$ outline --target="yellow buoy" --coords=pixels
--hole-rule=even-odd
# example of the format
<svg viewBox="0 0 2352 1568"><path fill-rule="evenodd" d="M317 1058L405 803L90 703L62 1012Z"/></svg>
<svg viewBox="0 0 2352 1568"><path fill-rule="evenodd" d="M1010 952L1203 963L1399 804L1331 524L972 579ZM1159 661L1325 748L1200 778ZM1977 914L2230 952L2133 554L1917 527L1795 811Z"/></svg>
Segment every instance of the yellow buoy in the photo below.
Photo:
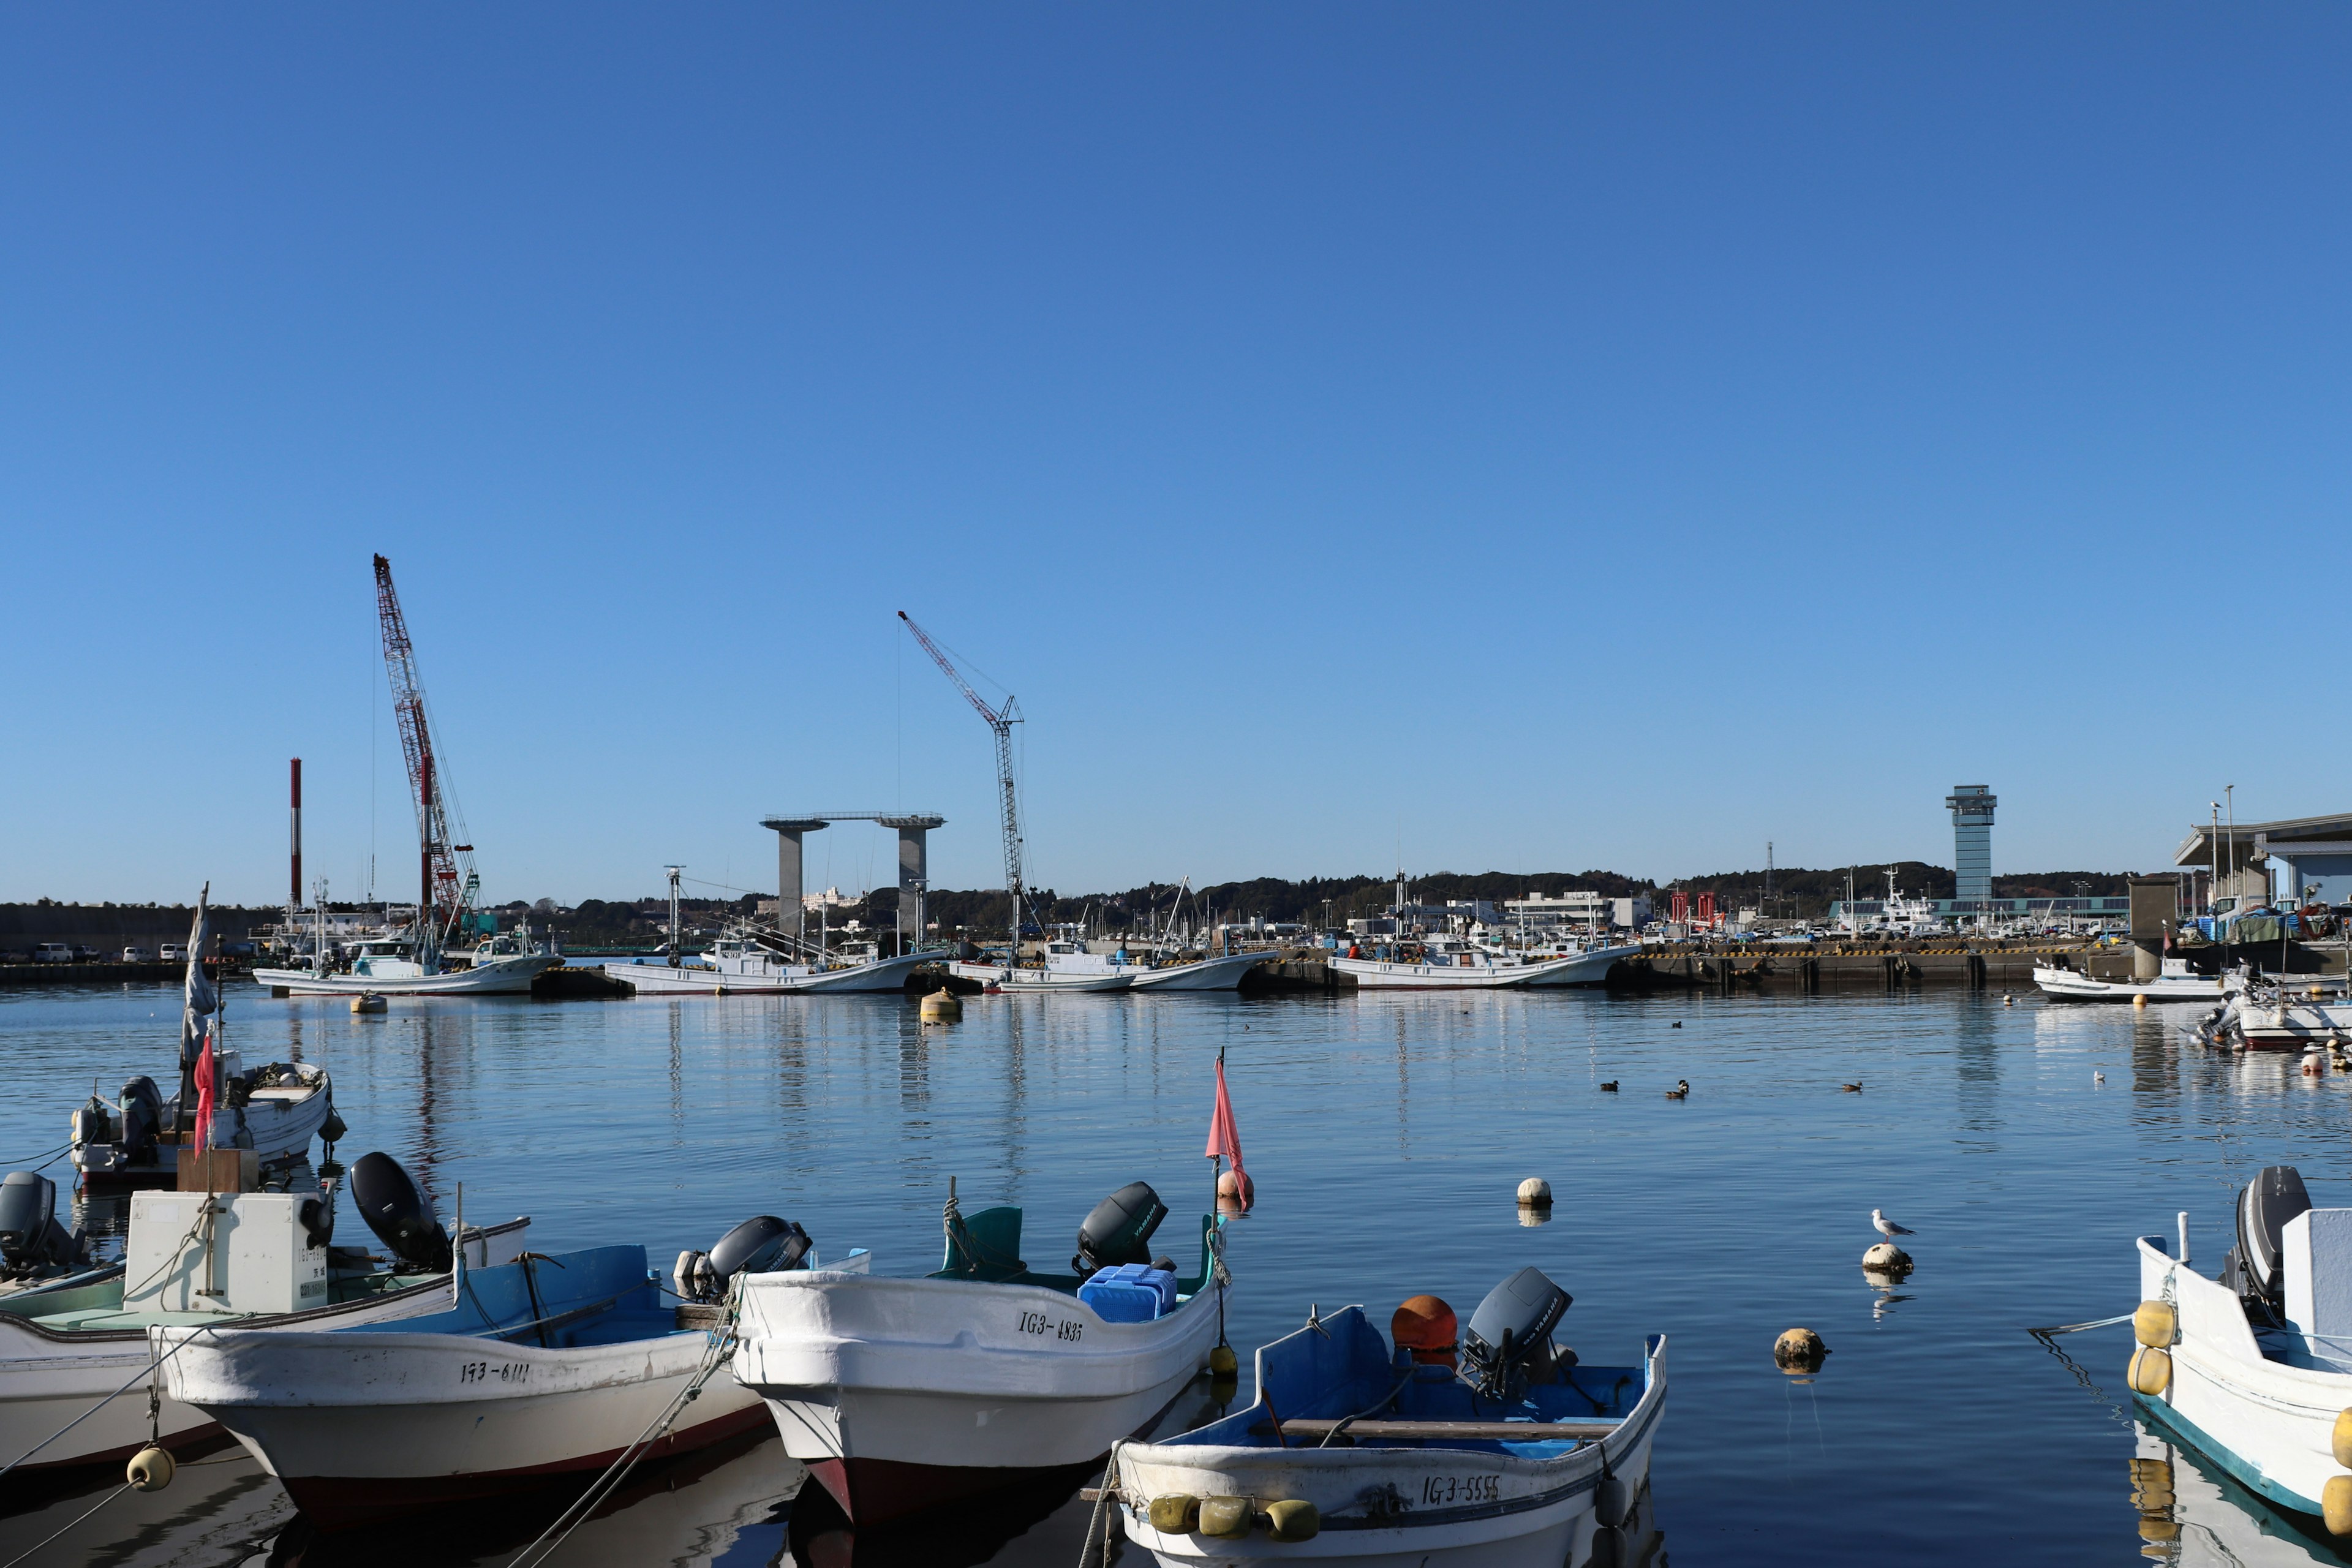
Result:
<svg viewBox="0 0 2352 1568"><path fill-rule="evenodd" d="M356 1015L383 1014L387 1012L387 1004L384 997L378 994L363 993L352 998L349 1007L350 1012Z"/></svg>
<svg viewBox="0 0 2352 1568"><path fill-rule="evenodd" d="M2177 1541L2180 1534L2180 1525L2165 1514L2142 1515L2137 1529L2142 1539L2153 1542L2168 1542Z"/></svg>
<svg viewBox="0 0 2352 1568"><path fill-rule="evenodd" d="M2340 1412L2335 1422L2332 1434L2332 1451L2336 1463L2352 1470L2352 1407Z"/></svg>
<svg viewBox="0 0 2352 1568"><path fill-rule="evenodd" d="M2168 1350L2150 1346L2142 1346L2135 1350L2127 1370L2127 1384L2135 1393L2150 1397L2160 1396L2168 1388L2171 1373L2171 1363Z"/></svg>
<svg viewBox="0 0 2352 1568"><path fill-rule="evenodd" d="M127 1483L134 1489L148 1493L159 1491L168 1487L175 1474L175 1462L168 1451L159 1447L150 1446L141 1449L129 1462L126 1471Z"/></svg>
<svg viewBox="0 0 2352 1568"><path fill-rule="evenodd" d="M2173 1468L2170 1460L2158 1458L2135 1458L2128 1461L2133 1488L2132 1496L2135 1508L2142 1513L2160 1514L2171 1510L2176 1500Z"/></svg>
<svg viewBox="0 0 2352 1568"><path fill-rule="evenodd" d="M944 987L938 991L925 995L920 1001L919 1020L924 1023L948 1023L960 1021L962 1014L961 1001L950 991Z"/></svg>
<svg viewBox="0 0 2352 1568"><path fill-rule="evenodd" d="M1237 1375L1237 1356L1229 1345L1220 1344L1212 1349L1209 1354L1208 1364L1213 1375L1222 1377Z"/></svg>
<svg viewBox="0 0 2352 1568"><path fill-rule="evenodd" d="M1234 1539L1247 1537L1254 1521L1255 1510L1249 1499L1233 1497L1218 1497L1202 1500L1199 1512L1198 1533L1213 1538Z"/></svg>
<svg viewBox="0 0 2352 1568"><path fill-rule="evenodd" d="M2323 1521L2331 1534L2341 1536L2352 1535L2352 1475L2338 1475L2328 1479L2323 1487L2321 1499Z"/></svg>
<svg viewBox="0 0 2352 1568"><path fill-rule="evenodd" d="M2135 994L2133 1001L2134 1008L2144 1009L2148 1005L2146 993Z"/></svg>
<svg viewBox="0 0 2352 1568"><path fill-rule="evenodd" d="M1777 1339L1774 1348L1774 1361L1784 1372L1818 1373L1829 1351L1816 1331L1801 1327L1790 1329Z"/></svg>
<svg viewBox="0 0 2352 1568"><path fill-rule="evenodd" d="M1149 1504L1148 1516L1151 1529L1162 1534L1191 1534L1198 1529L1201 1516L1201 1499L1186 1494L1170 1494L1152 1499Z"/></svg>
<svg viewBox="0 0 2352 1568"><path fill-rule="evenodd" d="M1311 1540L1319 1532L1319 1513L1312 1502L1301 1500L1282 1500L1270 1504L1265 1511L1269 1536L1273 1541L1289 1542Z"/></svg>
<svg viewBox="0 0 2352 1568"><path fill-rule="evenodd" d="M2158 1299L2140 1302L2132 1316L2136 1340L2142 1346L2163 1348L2174 1344L2179 1339L2177 1309L2173 1304Z"/></svg>

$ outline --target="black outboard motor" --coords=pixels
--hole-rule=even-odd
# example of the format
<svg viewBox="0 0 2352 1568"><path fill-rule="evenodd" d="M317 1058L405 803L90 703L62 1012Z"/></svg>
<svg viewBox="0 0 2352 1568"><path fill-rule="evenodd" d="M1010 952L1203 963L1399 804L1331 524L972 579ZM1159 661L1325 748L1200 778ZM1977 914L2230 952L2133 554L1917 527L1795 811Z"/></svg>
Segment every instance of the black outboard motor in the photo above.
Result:
<svg viewBox="0 0 2352 1568"><path fill-rule="evenodd" d="M163 1119L162 1096L152 1078L140 1076L124 1083L120 1101L121 1111L118 1142L127 1163L152 1164Z"/></svg>
<svg viewBox="0 0 2352 1568"><path fill-rule="evenodd" d="M21 1276L47 1267L69 1265L79 1260L83 1244L79 1233L68 1233L55 1217L56 1184L33 1172L15 1172L0 1180L0 1272Z"/></svg>
<svg viewBox="0 0 2352 1568"><path fill-rule="evenodd" d="M680 1254L674 1270L674 1283L679 1296L690 1300L710 1302L724 1300L731 1279L738 1275L782 1272L803 1268L814 1244L806 1231L796 1223L772 1215L757 1215L732 1227L708 1253L689 1250Z"/></svg>
<svg viewBox="0 0 2352 1568"><path fill-rule="evenodd" d="M1139 1181L1126 1184L1097 1205L1078 1230L1077 1252L1072 1261L1073 1271L1083 1280L1103 1268L1152 1262L1148 1240L1171 1211L1149 1184Z"/></svg>
<svg viewBox="0 0 2352 1568"><path fill-rule="evenodd" d="M2284 1276L2282 1260L2284 1226L2313 1206L2298 1169L2288 1165L2263 1168L2241 1194L2237 1208L2237 1243L2225 1260L2223 1281L2243 1300L2251 1321L2277 1322L2283 1310Z"/></svg>
<svg viewBox="0 0 2352 1568"><path fill-rule="evenodd" d="M453 1253L450 1238L440 1227L429 1201L397 1162L379 1151L365 1154L351 1167L350 1192L368 1226L400 1261L428 1272L444 1272L452 1268Z"/></svg>
<svg viewBox="0 0 2352 1568"><path fill-rule="evenodd" d="M1511 1398L1515 1384L1549 1377L1552 1365L1551 1335L1573 1299L1537 1268L1528 1266L1490 1291L1475 1311L1462 1341L1465 1379L1473 1382L1478 1392L1497 1398Z"/></svg>

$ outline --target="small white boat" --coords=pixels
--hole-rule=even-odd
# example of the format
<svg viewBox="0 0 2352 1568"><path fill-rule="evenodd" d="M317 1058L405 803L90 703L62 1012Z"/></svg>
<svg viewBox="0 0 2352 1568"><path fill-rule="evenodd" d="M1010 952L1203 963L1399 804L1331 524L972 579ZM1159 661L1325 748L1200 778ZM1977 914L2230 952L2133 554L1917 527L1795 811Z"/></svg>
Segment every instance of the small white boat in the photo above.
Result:
<svg viewBox="0 0 2352 1568"><path fill-rule="evenodd" d="M2105 982L2069 968L2037 964L2032 971L2036 985L2053 1000L2130 1002L2143 996L2151 1004L2176 1002L2218 1002L2227 994L2228 976L2205 976L2193 972L2183 958L2162 958L2160 974L2148 980Z"/></svg>
<svg viewBox="0 0 2352 1568"><path fill-rule="evenodd" d="M528 994L537 976L564 962L550 944L534 942L528 926L480 940L465 967L446 967L436 956L420 963L410 942L400 938L361 942L346 970L327 963L294 968L256 968L252 978L278 996L373 994L388 997Z"/></svg>
<svg viewBox="0 0 2352 1568"><path fill-rule="evenodd" d="M330 1147L345 1131L333 1108L331 1081L326 1070L310 1063L271 1063L245 1070L238 1050L226 1047L215 1050L215 1071L220 1087L205 1141L209 1148L251 1150L257 1155L262 1181L271 1183L308 1160L312 1140L323 1137ZM126 1082L119 1099L110 1102L95 1095L73 1115L71 1163L90 1189L172 1184L177 1180L177 1155L182 1143L194 1143L193 1132L174 1133L173 1129L194 1119L194 1106L183 1116L179 1096L165 1100L152 1079L142 1076Z"/></svg>
<svg viewBox="0 0 2352 1568"><path fill-rule="evenodd" d="M299 1328L416 1317L446 1310L452 1295L447 1266L401 1258L389 1268L331 1246L332 1194L138 1192L131 1195L125 1267L100 1282L0 1296L0 1464L26 1454L24 1470L53 1470L126 1460L148 1441L148 1331L154 1326ZM495 1227L466 1227L466 1258L478 1279L520 1255L528 1221L518 1219ZM183 1453L220 1440L212 1418L164 1394L155 1426L165 1447ZM371 1221L366 1192L355 1167L353 1188ZM403 1244L416 1251L422 1232L403 1232ZM434 1230L443 1260L451 1247L446 1234Z"/></svg>
<svg viewBox="0 0 2352 1568"><path fill-rule="evenodd" d="M1152 1270L1150 1317L1133 1305L1143 1287L1106 1298L1093 1274L1032 1271L1021 1258L1021 1209L1002 1206L962 1217L950 1198L945 1267L927 1279L882 1279L828 1270L757 1275L742 1280L736 1377L764 1398L792 1458L803 1462L854 1523L898 1518L1054 1472L1098 1466L1114 1441L1149 1429L1200 1373L1221 1337L1222 1293L1227 1287L1213 1217L1202 1217L1198 1269L1188 1280ZM1139 1182L1100 1205L1081 1230L1081 1267L1142 1252L1166 1207Z"/></svg>
<svg viewBox="0 0 2352 1568"><path fill-rule="evenodd" d="M2220 1280L2205 1277L2166 1251L2162 1237L2143 1237L2137 1241L2142 1302L2132 1321L2138 1341L2126 1376L2141 1413L2276 1507L2319 1520L2339 1541L2352 1533L2352 1209L2313 1209L2299 1173L2291 1166L2264 1169L2239 1197L2237 1239Z"/></svg>
<svg viewBox="0 0 2352 1568"><path fill-rule="evenodd" d="M1048 964L1014 966L1003 963L951 961L947 965L950 974L1004 992L1018 994L1095 994L1130 990L1138 970L1132 966L1059 968Z"/></svg>
<svg viewBox="0 0 2352 1568"><path fill-rule="evenodd" d="M516 1267L467 1277L463 1306L427 1317L302 1331L222 1331L159 1325L152 1336L173 1399L205 1413L236 1436L320 1528L334 1530L393 1520L422 1509L604 1471L625 1455L651 1461L690 1451L767 1424L764 1406L726 1370L730 1338L722 1305L665 1306L641 1246L621 1246L520 1259Z"/></svg>
<svg viewBox="0 0 2352 1568"><path fill-rule="evenodd" d="M2339 1047L2352 1040L2352 996L2347 996L2344 979L2299 976L2257 978L2241 970L2225 978L2229 994L2227 1002L2201 1022L2198 1034L2208 1043L2239 1049L2289 1050Z"/></svg>
<svg viewBox="0 0 2352 1568"><path fill-rule="evenodd" d="M1181 991L1230 991L1238 989L1248 973L1261 964L1272 962L1276 954L1265 952L1245 952L1205 956L1196 960L1172 962L1140 970L1132 976L1131 988L1139 991L1176 992Z"/></svg>
<svg viewBox="0 0 2352 1568"><path fill-rule="evenodd" d="M1356 1306L1309 1325L1258 1351L1255 1401L1248 1407L1174 1439L1118 1446L1114 1494L1128 1537L1166 1568L1299 1560L1392 1568L1465 1568L1468 1565L1622 1563L1626 1541L1638 1536L1653 1441L1665 1403L1664 1339L1652 1336L1642 1366L1585 1366L1549 1339L1568 1297L1532 1268L1497 1287L1474 1316L1458 1373L1451 1352L1389 1346Z"/></svg>
<svg viewBox="0 0 2352 1568"><path fill-rule="evenodd" d="M1359 949L1331 955L1326 962L1334 971L1352 976L1360 989L1496 989L1601 984L1619 960L1639 950L1630 946L1604 947L1568 955L1534 959L1515 959L1454 938L1433 937L1424 942L1391 943L1364 956Z"/></svg>

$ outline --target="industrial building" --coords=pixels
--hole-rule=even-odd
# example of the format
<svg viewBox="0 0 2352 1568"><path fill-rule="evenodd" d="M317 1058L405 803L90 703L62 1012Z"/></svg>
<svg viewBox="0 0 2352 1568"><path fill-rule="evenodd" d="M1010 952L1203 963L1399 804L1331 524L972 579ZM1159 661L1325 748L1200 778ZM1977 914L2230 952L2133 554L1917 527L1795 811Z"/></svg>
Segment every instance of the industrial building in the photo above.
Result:
<svg viewBox="0 0 2352 1568"><path fill-rule="evenodd" d="M1978 908L1991 901L1991 868L1990 837L1997 801L1987 786L1980 784L1956 785L1945 803L1951 813L1955 833L1955 905L1969 912L1990 912Z"/></svg>
<svg viewBox="0 0 2352 1568"><path fill-rule="evenodd" d="M2352 815L2252 823L2210 822L2194 826L2176 851L2173 863L2192 873L2204 872L2210 879L2217 914L2273 901L2337 904L2352 902Z"/></svg>

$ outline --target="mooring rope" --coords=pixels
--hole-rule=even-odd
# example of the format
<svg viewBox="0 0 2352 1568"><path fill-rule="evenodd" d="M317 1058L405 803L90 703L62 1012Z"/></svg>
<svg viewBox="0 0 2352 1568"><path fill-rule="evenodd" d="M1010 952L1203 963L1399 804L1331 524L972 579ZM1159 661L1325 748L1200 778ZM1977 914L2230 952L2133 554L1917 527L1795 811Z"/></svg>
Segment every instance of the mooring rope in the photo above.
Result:
<svg viewBox="0 0 2352 1568"><path fill-rule="evenodd" d="M198 1327L178 1345L160 1357L153 1357L130 1380L99 1399L86 1411L0 1469L0 1479L5 1477L143 1379L152 1378L163 1363L203 1335L215 1332L215 1325L206 1324Z"/></svg>
<svg viewBox="0 0 2352 1568"><path fill-rule="evenodd" d="M0 1564L0 1568L15 1568L82 1522L131 1489L130 1483L126 1482L67 1524L4 1564Z"/></svg>
<svg viewBox="0 0 2352 1568"><path fill-rule="evenodd" d="M2105 1393L2092 1378L2088 1372L2056 1343L2055 1336L2116 1325L2131 1321L2133 1314L2126 1313L2115 1317L2074 1324L2029 1329L2028 1332L2070 1372L2081 1386L2105 1407L2113 1417L2127 1427L2136 1425L2128 1411Z"/></svg>

